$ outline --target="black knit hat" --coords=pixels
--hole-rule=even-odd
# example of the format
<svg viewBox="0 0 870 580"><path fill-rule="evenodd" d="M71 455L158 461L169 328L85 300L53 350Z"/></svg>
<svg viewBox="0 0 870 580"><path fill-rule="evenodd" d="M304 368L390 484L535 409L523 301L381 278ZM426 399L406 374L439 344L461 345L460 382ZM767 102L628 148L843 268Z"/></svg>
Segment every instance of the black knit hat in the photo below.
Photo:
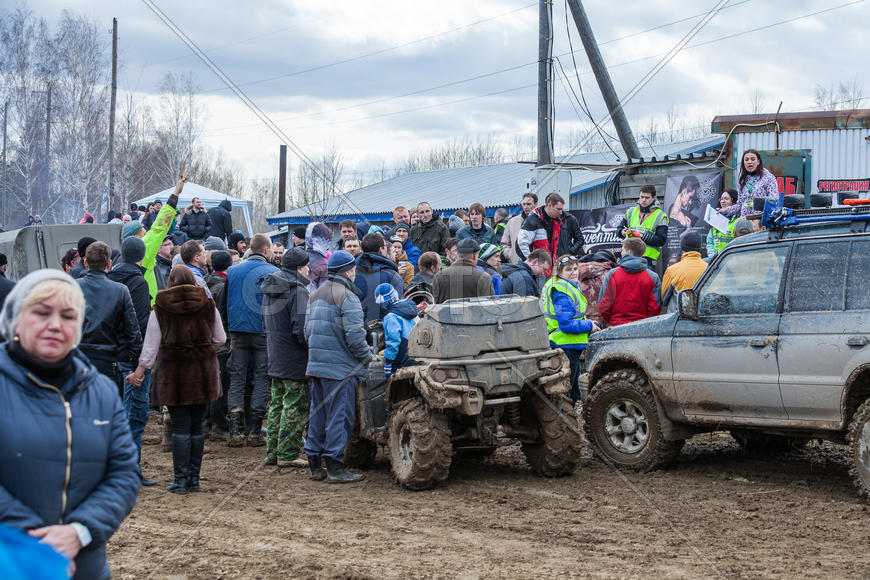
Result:
<svg viewBox="0 0 870 580"><path fill-rule="evenodd" d="M291 270L295 270L308 264L309 262L309 258L305 250L300 247L295 247L285 251L281 263L282 269Z"/></svg>
<svg viewBox="0 0 870 580"><path fill-rule="evenodd" d="M304 226L298 226L292 230L292 234L297 238L301 239L305 239L306 235L306 227Z"/></svg>
<svg viewBox="0 0 870 580"><path fill-rule="evenodd" d="M232 256L226 251L220 250L214 252L211 257L212 266L215 271L224 272L232 265Z"/></svg>
<svg viewBox="0 0 870 580"><path fill-rule="evenodd" d="M84 258L87 247L92 243L97 241L95 238L86 236L79 239L77 245L78 252L80 257Z"/></svg>

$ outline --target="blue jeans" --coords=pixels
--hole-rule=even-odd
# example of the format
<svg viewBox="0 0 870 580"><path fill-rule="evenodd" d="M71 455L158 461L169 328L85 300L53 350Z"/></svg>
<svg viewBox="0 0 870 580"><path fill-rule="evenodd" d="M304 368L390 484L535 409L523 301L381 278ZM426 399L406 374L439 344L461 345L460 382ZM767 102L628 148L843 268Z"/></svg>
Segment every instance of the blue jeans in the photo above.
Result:
<svg viewBox="0 0 870 580"><path fill-rule="evenodd" d="M570 381L571 389L569 395L573 403L576 403L578 400L585 401L585 391L580 388L579 381L579 377L583 369L583 364L580 358L584 350L578 349L564 348L563 351L569 359L570 369Z"/></svg>
<svg viewBox="0 0 870 580"><path fill-rule="evenodd" d="M130 384L123 384L123 407L127 416L132 437L137 449L138 456L141 460L141 446L142 434L147 423L150 400L150 389L151 369L147 369L144 376L144 380L141 386L137 387ZM126 375L136 369L132 363L118 362L119 382L123 383Z"/></svg>
<svg viewBox="0 0 870 580"><path fill-rule="evenodd" d="M313 377L310 383L309 402L309 424L304 449L307 455L329 457L343 463L345 448L354 428L355 420L355 403L358 380L355 376L341 380Z"/></svg>

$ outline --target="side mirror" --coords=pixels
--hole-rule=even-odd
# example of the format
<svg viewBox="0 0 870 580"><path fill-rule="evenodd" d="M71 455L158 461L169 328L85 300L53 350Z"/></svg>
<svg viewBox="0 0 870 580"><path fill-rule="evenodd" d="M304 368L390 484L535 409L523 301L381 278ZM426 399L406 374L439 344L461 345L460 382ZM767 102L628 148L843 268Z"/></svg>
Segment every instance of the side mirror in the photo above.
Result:
<svg viewBox="0 0 870 580"><path fill-rule="evenodd" d="M689 288L680 292L678 296L678 309L680 317L692 320L698 320L698 308L697 295L694 289Z"/></svg>

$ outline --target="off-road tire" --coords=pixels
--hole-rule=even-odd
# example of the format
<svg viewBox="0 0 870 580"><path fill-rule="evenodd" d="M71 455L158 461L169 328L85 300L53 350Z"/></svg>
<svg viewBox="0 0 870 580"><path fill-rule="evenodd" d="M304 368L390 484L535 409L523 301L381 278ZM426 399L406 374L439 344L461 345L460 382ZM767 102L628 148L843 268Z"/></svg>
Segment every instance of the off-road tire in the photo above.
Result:
<svg viewBox="0 0 870 580"><path fill-rule="evenodd" d="M675 461L683 446L684 440L668 441L662 436L661 422L652 390L645 375L639 371L631 369L622 369L605 375L588 395L583 407L584 417L583 423L587 440L602 460L617 467L641 471L649 471L665 467ZM638 448L630 452L624 452L616 446L607 430L608 425L615 417L609 417L610 412L624 412L628 407L635 415L644 419L635 423L640 427L636 432L644 433L645 441L641 442L638 435ZM628 435L620 422L619 431L614 432L618 437L620 433Z"/></svg>
<svg viewBox="0 0 870 580"><path fill-rule="evenodd" d="M528 408L524 415L532 420L540 435L540 441L533 443L524 441L521 446L528 463L534 473L547 477L554 477L570 475L574 472L579 462L582 441L571 401L564 395L542 398L538 393L529 393L522 404Z"/></svg>
<svg viewBox="0 0 870 580"><path fill-rule="evenodd" d="M776 455L790 451L802 449L807 444L808 440L804 438L786 436L754 432L750 430L745 430L735 429L730 431L731 436L737 441L746 453L762 455Z"/></svg>
<svg viewBox="0 0 870 580"><path fill-rule="evenodd" d="M345 448L344 461L345 465L353 467L364 468L371 466L374 462L377 451L377 445L373 442L360 436L357 428L352 433Z"/></svg>
<svg viewBox="0 0 870 580"><path fill-rule="evenodd" d="M433 412L421 398L411 398L400 402L391 409L389 424L389 450L393 473L398 483L404 487L414 490L421 490L433 488L447 479L452 459L451 431L447 417L443 413Z"/></svg>
<svg viewBox="0 0 870 580"><path fill-rule="evenodd" d="M847 439L849 446L849 456L850 472L859 497L870 501L870 399L861 405L854 415L848 429Z"/></svg>

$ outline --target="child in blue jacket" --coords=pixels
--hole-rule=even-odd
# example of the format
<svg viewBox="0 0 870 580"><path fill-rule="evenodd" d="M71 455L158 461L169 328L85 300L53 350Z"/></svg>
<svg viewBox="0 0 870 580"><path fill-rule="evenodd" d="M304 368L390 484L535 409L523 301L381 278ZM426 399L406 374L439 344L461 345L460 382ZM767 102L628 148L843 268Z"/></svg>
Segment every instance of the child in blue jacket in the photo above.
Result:
<svg viewBox="0 0 870 580"><path fill-rule="evenodd" d="M375 288L375 300L380 306L381 316L386 346L384 354L385 364L384 368L385 376L390 377L393 372L408 364L407 344L410 333L418 319L417 307L412 300L400 300L398 294L393 286L387 283L382 283Z"/></svg>

